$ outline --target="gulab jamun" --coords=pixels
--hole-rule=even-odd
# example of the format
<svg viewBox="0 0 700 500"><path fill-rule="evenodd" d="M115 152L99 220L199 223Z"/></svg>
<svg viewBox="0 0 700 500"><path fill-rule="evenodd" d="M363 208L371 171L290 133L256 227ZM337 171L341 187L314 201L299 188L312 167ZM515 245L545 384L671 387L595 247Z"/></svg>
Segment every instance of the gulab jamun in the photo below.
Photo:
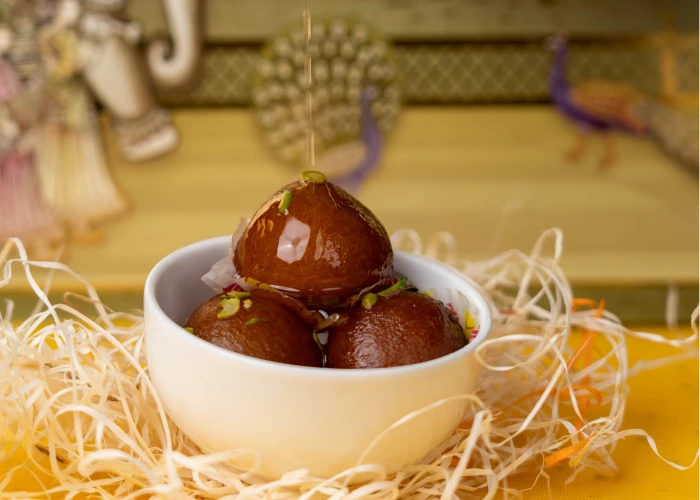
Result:
<svg viewBox="0 0 700 500"><path fill-rule="evenodd" d="M323 366L323 354L314 338L313 329L295 312L277 302L264 297L256 291L250 292L231 292L210 298L196 309L185 324L185 328L193 334L215 345L228 350L256 358L282 363L306 366L319 367Z"/></svg>
<svg viewBox="0 0 700 500"><path fill-rule="evenodd" d="M326 347L326 366L330 368L378 368L408 365L436 359L458 350L467 344L466 336L459 322L442 303L422 293L403 289L385 298L371 293L363 297L362 303L347 310L347 322L329 327Z"/></svg>
<svg viewBox="0 0 700 500"><path fill-rule="evenodd" d="M393 252L387 231L374 214L359 201L341 188L327 181L321 172L305 171L301 180L288 185L278 191L255 213L236 245L233 261L239 275L270 285L301 300L310 308L325 309L346 306L350 298L390 275L393 265Z"/></svg>

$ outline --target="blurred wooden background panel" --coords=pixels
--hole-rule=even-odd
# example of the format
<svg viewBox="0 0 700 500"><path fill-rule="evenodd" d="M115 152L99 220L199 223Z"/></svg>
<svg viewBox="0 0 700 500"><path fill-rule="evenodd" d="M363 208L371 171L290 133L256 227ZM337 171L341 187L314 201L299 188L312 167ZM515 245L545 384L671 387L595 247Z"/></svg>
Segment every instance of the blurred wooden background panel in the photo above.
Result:
<svg viewBox="0 0 700 500"><path fill-rule="evenodd" d="M601 80L628 84L649 94L687 103L692 113L697 113L698 72L697 1L621 0L311 0L309 4L316 19L340 15L364 19L392 39L406 105L395 133L388 137L384 160L358 196L378 215L390 231L413 227L425 238L439 230L454 233L462 259L480 260L512 247L528 252L543 230L558 226L565 233L563 266L578 293L605 300L626 321L663 322L667 291L678 289L683 323L698 303L698 181L649 140L615 135L620 161L606 173L596 169L603 147L595 140L580 165L569 165L563 157L575 140L574 131L548 103L547 77L552 60L542 43L544 37L564 28L572 35L569 73L572 81ZM304 0L205 0L206 35L201 74L192 88L160 93L161 100L172 108L183 142L174 154L142 164L128 164L109 147L114 174L133 206L130 215L106 227L100 245L70 245L65 261L105 294L113 307L138 307L146 274L161 257L186 244L234 231L240 217L249 216L273 190L297 177L299 173L275 160L264 144L249 106L253 73L262 44L271 35L300 22ZM167 34L160 0L131 0L129 13L144 25L147 38ZM26 283L17 280L5 290L24 296L26 309L31 301ZM57 275L54 290L75 288L75 282ZM105 138L114 140L106 127Z"/></svg>
<svg viewBox="0 0 700 500"><path fill-rule="evenodd" d="M673 164L653 142L617 135L619 162L606 173L596 167L603 146L596 141L579 165L568 165L562 158L574 139L573 132L550 106L408 107L395 134L389 137L385 160L358 195L377 214L390 232L411 227L427 238L439 230L455 234L461 259L485 259L512 247L528 252L543 230L559 226L565 233L564 268L575 285L641 287L673 284L698 286L698 182L685 170ZM179 149L167 157L136 165L126 163L110 149L115 176L132 202L132 214L106 227L101 245L71 245L65 260L103 292L140 291L150 267L169 252L198 240L234 232L240 217L248 217L274 190L297 177L299 172L276 161L264 146L251 113L242 109L192 109L173 112L184 139ZM58 287L71 285L71 281L58 276L53 280ZM19 281L9 289L27 290Z"/></svg>
<svg viewBox="0 0 700 500"><path fill-rule="evenodd" d="M394 54L401 77L399 82L405 102L409 104L453 104L542 102L548 101L547 80L551 58L543 43L544 38L560 30L566 30L571 38L570 74L574 81L594 79L619 83L675 101L689 101L692 106L697 105L698 71L697 2L690 0L663 2L656 0L494 0L319 0L309 2L315 20L329 19L336 16L364 20L394 43ZM189 88L159 92L160 99L169 106L193 106L248 105L251 100L251 84L260 47L274 35L294 25L300 26L304 1L286 0L204 0L205 49L202 58L202 72ZM130 1L130 14L144 25L146 38L168 35L160 0Z"/></svg>
<svg viewBox="0 0 700 500"><path fill-rule="evenodd" d="M493 38L540 37L558 30L566 30L575 36L620 36L641 35L659 31L667 20L672 20L679 31L697 32L698 2L693 0L659 1L655 0L389 0L310 0L309 5L314 17L347 16L368 20L374 27L394 40L455 40ZM304 0L206 0L206 38L208 42L226 42L259 41L276 32L300 21ZM139 0L130 2L129 13L143 23L148 36L166 32L166 26L159 0Z"/></svg>

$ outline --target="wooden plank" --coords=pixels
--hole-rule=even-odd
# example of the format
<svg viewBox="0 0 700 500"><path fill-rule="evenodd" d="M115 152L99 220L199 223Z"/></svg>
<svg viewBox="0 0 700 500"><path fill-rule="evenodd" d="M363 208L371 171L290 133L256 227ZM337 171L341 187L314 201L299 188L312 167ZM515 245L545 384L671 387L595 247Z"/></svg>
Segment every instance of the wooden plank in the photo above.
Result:
<svg viewBox="0 0 700 500"><path fill-rule="evenodd" d="M564 152L574 142L573 131L549 106L495 107L407 108L395 133L389 139L383 164L360 193L361 200L374 210L390 231L412 227L425 237L444 229L456 235L460 258L483 259L509 248L530 249L543 230L557 226L565 232L564 270L576 286L665 286L669 283L698 285L698 182L667 158L654 143L629 137L615 137L620 162L607 173L595 168L603 147L595 141L581 164L572 167L563 160ZM233 232L240 217L250 215L275 189L298 176L294 170L276 162L263 145L249 110L179 110L174 113L183 136L182 146L170 156L143 164L127 165L109 148L117 180L132 202L132 214L105 228L105 241L97 245L70 245L65 261L104 293L139 292L151 267L168 253L191 242ZM26 291L28 285L17 279L3 293ZM54 281L57 290L75 285L73 281L57 275Z"/></svg>
<svg viewBox="0 0 700 500"><path fill-rule="evenodd" d="M579 0L521 0L517 2L510 0L412 0L408 1L386 0L317 0L308 2L314 17L343 16L364 19L391 38L405 40L445 40L543 37L559 30L566 30L575 36L636 36L660 30L667 19L673 19L678 30L697 33L698 4L692 0L661 2L654 0L630 0L583 2ZM216 42L259 41L291 25L300 23L304 2L284 0L207 0L205 21L207 40ZM167 31L159 0L141 0L129 2L129 15L144 24L147 37Z"/></svg>

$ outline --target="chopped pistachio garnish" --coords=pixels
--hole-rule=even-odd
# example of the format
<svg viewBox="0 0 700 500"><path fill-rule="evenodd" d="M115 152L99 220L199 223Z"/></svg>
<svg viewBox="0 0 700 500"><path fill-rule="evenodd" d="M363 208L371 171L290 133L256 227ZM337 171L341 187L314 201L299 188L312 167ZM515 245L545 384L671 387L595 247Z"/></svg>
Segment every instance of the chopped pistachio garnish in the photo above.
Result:
<svg viewBox="0 0 700 500"><path fill-rule="evenodd" d="M291 203L292 196L292 192L288 189L285 189L283 192L282 198L279 205L279 213L283 214L286 213Z"/></svg>
<svg viewBox="0 0 700 500"><path fill-rule="evenodd" d="M250 292L229 291L226 295L229 297L241 299L244 299L251 296Z"/></svg>
<svg viewBox="0 0 700 500"><path fill-rule="evenodd" d="M378 295L382 297L386 297L394 293L402 288L406 285L407 281L407 277L402 277L399 281L390 287L382 291L378 292L377 296Z"/></svg>
<svg viewBox="0 0 700 500"><path fill-rule="evenodd" d="M236 298L229 298L221 301L222 310L217 313L217 317L220 319L224 319L229 318L233 316L237 313L240 308L241 303L240 299Z"/></svg>
<svg viewBox="0 0 700 500"><path fill-rule="evenodd" d="M191 327L185 327L184 330L185 330L191 334L195 333L194 332L193 328Z"/></svg>
<svg viewBox="0 0 700 500"><path fill-rule="evenodd" d="M361 304L363 308L368 310L372 308L371 307L375 305L378 299L378 298L377 294L371 293L366 293L362 298Z"/></svg>
<svg viewBox="0 0 700 500"><path fill-rule="evenodd" d="M248 326L259 323L263 323L268 322L268 320L261 318L256 317L252 318L245 323L246 326Z"/></svg>
<svg viewBox="0 0 700 500"><path fill-rule="evenodd" d="M252 308L252 304L253 304L251 299L246 299L243 301L243 305L245 309L250 309L251 306Z"/></svg>
<svg viewBox="0 0 700 500"><path fill-rule="evenodd" d="M302 171L302 180L313 183L323 183L327 182L327 178L322 172L310 170Z"/></svg>

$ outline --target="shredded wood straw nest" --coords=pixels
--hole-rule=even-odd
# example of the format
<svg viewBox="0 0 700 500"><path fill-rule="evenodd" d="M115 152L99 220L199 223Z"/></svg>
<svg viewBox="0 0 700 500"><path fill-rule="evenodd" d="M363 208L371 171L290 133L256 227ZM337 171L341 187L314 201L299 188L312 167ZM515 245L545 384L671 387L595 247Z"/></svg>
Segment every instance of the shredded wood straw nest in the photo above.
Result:
<svg viewBox="0 0 700 500"><path fill-rule="evenodd" d="M575 298L558 262L562 252L562 233L554 229L543 234L529 255L513 249L485 262L457 261L453 237L440 232L425 245L413 231L402 231L393 236L394 246L443 260L475 280L490 303L495 320L491 337L475 353L485 367L478 394L464 396L472 400L471 409L456 432L420 463L390 476L378 465L364 464L330 479L317 479L301 469L270 483L256 479L254 470L243 470L232 464L241 451L204 455L168 420L150 382L144 354L144 327L141 315L109 312L100 302L96 290L62 263L29 261L20 240L10 240L0 255L5 270L0 288L11 280L13 269L23 271L40 302L28 320L12 325L12 302L7 302L0 320L0 415L3 449L0 464L24 447L28 462L5 471L0 479L0 498L72 497L79 492L106 498L386 498L494 498L497 494L512 497L521 493L507 484L513 474L529 470L548 480L547 468L560 463L571 467L570 481L586 468L608 475L617 472L612 453L619 438L644 435L657 456L656 442L641 429L622 429L627 394L626 379L643 370L697 356L698 310L692 315L693 336L676 340L649 333L629 331L601 304ZM31 273L36 268L69 273L84 284L89 312L81 312L70 302L51 304L47 298L50 276L42 288ZM680 353L670 358L628 366L627 336L677 347ZM19 468L47 473L56 479L42 491L14 493L5 489ZM362 470L365 482L348 486L351 475ZM585 332L579 346L570 337L574 327Z"/></svg>

